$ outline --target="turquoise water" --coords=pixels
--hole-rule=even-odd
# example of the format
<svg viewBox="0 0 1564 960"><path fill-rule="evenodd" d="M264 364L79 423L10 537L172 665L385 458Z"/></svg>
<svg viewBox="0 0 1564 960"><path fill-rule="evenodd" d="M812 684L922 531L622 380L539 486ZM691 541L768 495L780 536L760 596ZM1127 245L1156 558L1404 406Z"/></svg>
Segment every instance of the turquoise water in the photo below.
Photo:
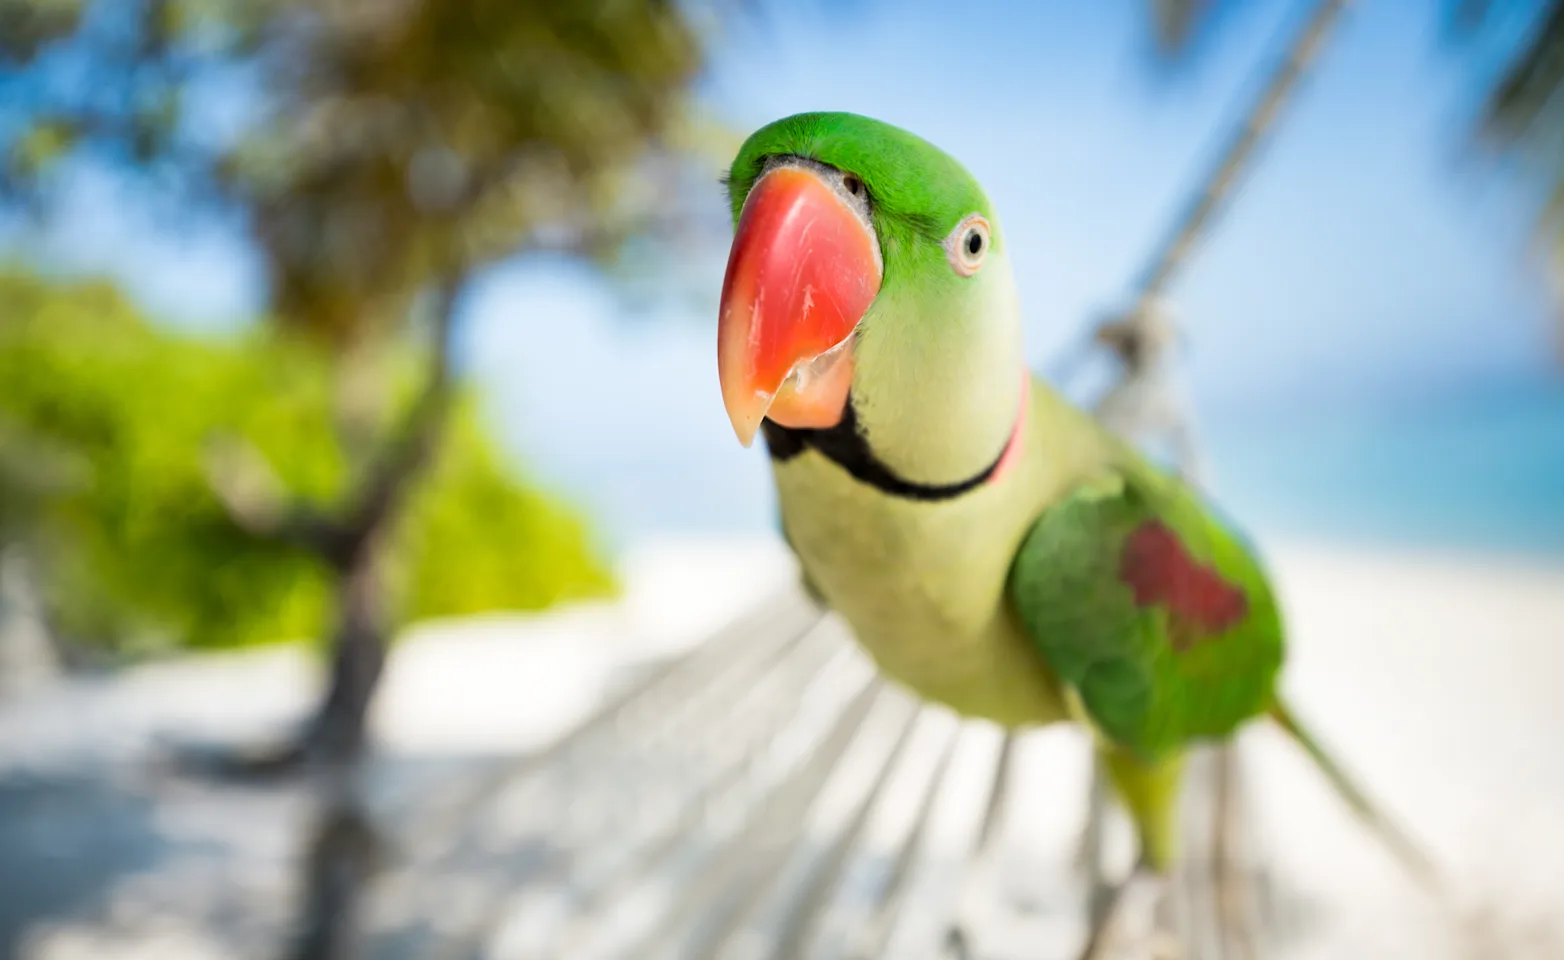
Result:
<svg viewBox="0 0 1564 960"><path fill-rule="evenodd" d="M1479 389L1450 390L1423 399L1366 399L1244 416L1205 414L1202 439L1209 458L1215 496L1240 523L1255 532L1322 540L1564 556L1564 378ZM592 513L610 544L670 534L754 534L774 530L775 505L764 451L738 448L718 405L695 391L677 403L652 400L643 425L624 409L567 420L556 407L541 419L557 428L526 443L527 460L561 491ZM582 437L613 438L606 444L581 442Z"/></svg>
<svg viewBox="0 0 1564 960"><path fill-rule="evenodd" d="M1236 514L1274 530L1325 538L1564 555L1564 382L1519 384L1465 395L1398 401L1355 413L1343 412L1273 416L1266 423L1214 424L1208 438L1217 489Z"/></svg>
<svg viewBox="0 0 1564 960"><path fill-rule="evenodd" d="M1564 370L1548 369L1541 326L1471 320L1505 345L1505 362L1465 358L1482 352L1465 341L1443 340L1400 314L1367 332L1314 328L1315 346L1271 341L1271 331L1239 338L1214 329L1202 335L1226 351L1182 372L1199 401L1195 414L1213 471L1213 492L1231 515L1255 533L1564 556ZM508 320L475 327L481 334L469 347L474 370L492 402L495 422L522 464L591 512L610 543L672 533L765 533L775 528L775 508L765 452L738 446L721 405L710 321L672 310L665 321L627 321L623 306L589 275L539 269L498 278L484 294L491 315ZM1388 338L1400 352L1396 358L1362 354L1362 337ZM569 318L551 325L509 321L530 316ZM1046 372L1052 363L1040 349L1033 359Z"/></svg>

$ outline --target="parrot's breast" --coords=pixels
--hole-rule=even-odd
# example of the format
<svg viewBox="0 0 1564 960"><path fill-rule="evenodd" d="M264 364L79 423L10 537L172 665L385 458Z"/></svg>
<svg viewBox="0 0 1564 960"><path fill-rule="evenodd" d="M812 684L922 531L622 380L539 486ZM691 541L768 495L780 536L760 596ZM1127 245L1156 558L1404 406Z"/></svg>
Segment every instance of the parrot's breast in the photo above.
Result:
<svg viewBox="0 0 1564 960"><path fill-rule="evenodd" d="M807 577L885 674L924 698L944 704L962 714L1013 726L1041 725L1069 718L1059 683L1017 619L1008 598L1007 579L1016 551L1038 515L1079 472L1073 465L1046 456L1036 434L1051 422L1036 409L1016 464L996 480L949 499L930 501L893 496L857 479L817 451L810 450L774 464L784 529Z"/></svg>

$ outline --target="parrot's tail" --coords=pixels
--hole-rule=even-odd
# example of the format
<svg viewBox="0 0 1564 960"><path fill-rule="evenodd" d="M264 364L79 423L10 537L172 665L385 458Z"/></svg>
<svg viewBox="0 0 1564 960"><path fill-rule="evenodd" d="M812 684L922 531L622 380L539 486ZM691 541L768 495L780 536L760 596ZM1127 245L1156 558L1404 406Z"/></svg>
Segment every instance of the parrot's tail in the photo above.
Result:
<svg viewBox="0 0 1564 960"><path fill-rule="evenodd" d="M1367 796L1354 781L1298 720L1289 707L1277 696L1270 709L1270 716L1309 756L1341 797L1355 813L1380 839L1413 875L1432 892L1438 893L1441 889L1438 872L1432 862L1414 842L1387 816Z"/></svg>

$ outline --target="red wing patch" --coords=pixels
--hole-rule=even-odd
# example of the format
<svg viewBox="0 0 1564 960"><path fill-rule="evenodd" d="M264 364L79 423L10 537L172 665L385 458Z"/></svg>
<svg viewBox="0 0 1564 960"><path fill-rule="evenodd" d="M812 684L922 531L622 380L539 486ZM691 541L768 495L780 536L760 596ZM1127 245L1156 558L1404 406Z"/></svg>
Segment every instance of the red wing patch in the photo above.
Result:
<svg viewBox="0 0 1564 960"><path fill-rule="evenodd" d="M1170 640L1175 650L1182 653L1201 641L1226 631L1241 621L1248 611L1247 598L1241 590L1224 580L1215 569L1199 564L1187 551L1175 533L1159 521L1149 521L1134 530L1126 540L1121 558L1120 579L1133 590L1135 603L1141 607L1161 604L1168 613Z"/></svg>

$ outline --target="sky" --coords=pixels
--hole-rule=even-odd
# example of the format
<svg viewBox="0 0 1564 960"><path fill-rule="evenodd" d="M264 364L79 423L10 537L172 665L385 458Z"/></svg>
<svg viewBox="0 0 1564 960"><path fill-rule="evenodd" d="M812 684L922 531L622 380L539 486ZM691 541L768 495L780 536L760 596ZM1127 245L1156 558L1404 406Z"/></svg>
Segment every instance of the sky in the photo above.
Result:
<svg viewBox="0 0 1564 960"><path fill-rule="evenodd" d="M1432 383L1513 372L1539 362L1546 326L1540 292L1517 265L1522 223L1516 191L1494 177L1482 182L1460 172L1471 71L1439 50L1437 4L1407 0L1367 0L1347 15L1229 214L1174 295L1196 341L1191 376L1213 400L1302 395L1321 374L1344 386ZM853 25L832 17L794 23L775 37L737 45L719 65L719 105L745 127L802 109L830 106L873 115L912 129L957 154L984 184L1004 219L1028 308L1034 359L1043 360L1086 318L1119 303L1253 93L1261 70L1301 22L1302 3L1254 3L1217 38L1208 64L1166 89L1142 63L1145 35L1135 2L1068 4L1053 2L950 12L949 5L882 6Z"/></svg>
<svg viewBox="0 0 1564 960"><path fill-rule="evenodd" d="M1417 0L1362 0L1351 7L1228 211L1171 294L1191 340L1184 371L1200 411L1215 419L1289 416L1303 409L1405 404L1407 397L1457 398L1508 383L1546 380L1551 356L1545 291L1525 255L1527 203L1523 182L1477 161L1468 137L1480 81L1526 23L1528 3L1484 45L1457 56L1441 39L1439 5ZM859 112L906 127L951 152L977 176L995 204L1014 256L1033 364L1045 369L1094 317L1123 304L1134 281L1309 5L1255 0L1225 22L1200 62L1168 79L1148 67L1140 0L966 4L863 0L850 5L776 4L759 19L730 24L716 42L699 94L716 116L744 133L788 113L822 108ZM467 301L462 354L483 389L500 433L542 476L628 516L656 510L676 524L730 511L752 518L765 510L764 456L734 443L716 389L714 317L669 307L658 317L626 320L619 300L591 270L558 260L508 264L482 279ZM154 313L195 328L229 327L256 311L265 291L232 223L163 224L109 177L88 175L74 194L70 211L39 250L45 257L122 276ZM671 508L662 493L688 484L692 462L709 482ZM692 257L714 292L722 266Z"/></svg>

